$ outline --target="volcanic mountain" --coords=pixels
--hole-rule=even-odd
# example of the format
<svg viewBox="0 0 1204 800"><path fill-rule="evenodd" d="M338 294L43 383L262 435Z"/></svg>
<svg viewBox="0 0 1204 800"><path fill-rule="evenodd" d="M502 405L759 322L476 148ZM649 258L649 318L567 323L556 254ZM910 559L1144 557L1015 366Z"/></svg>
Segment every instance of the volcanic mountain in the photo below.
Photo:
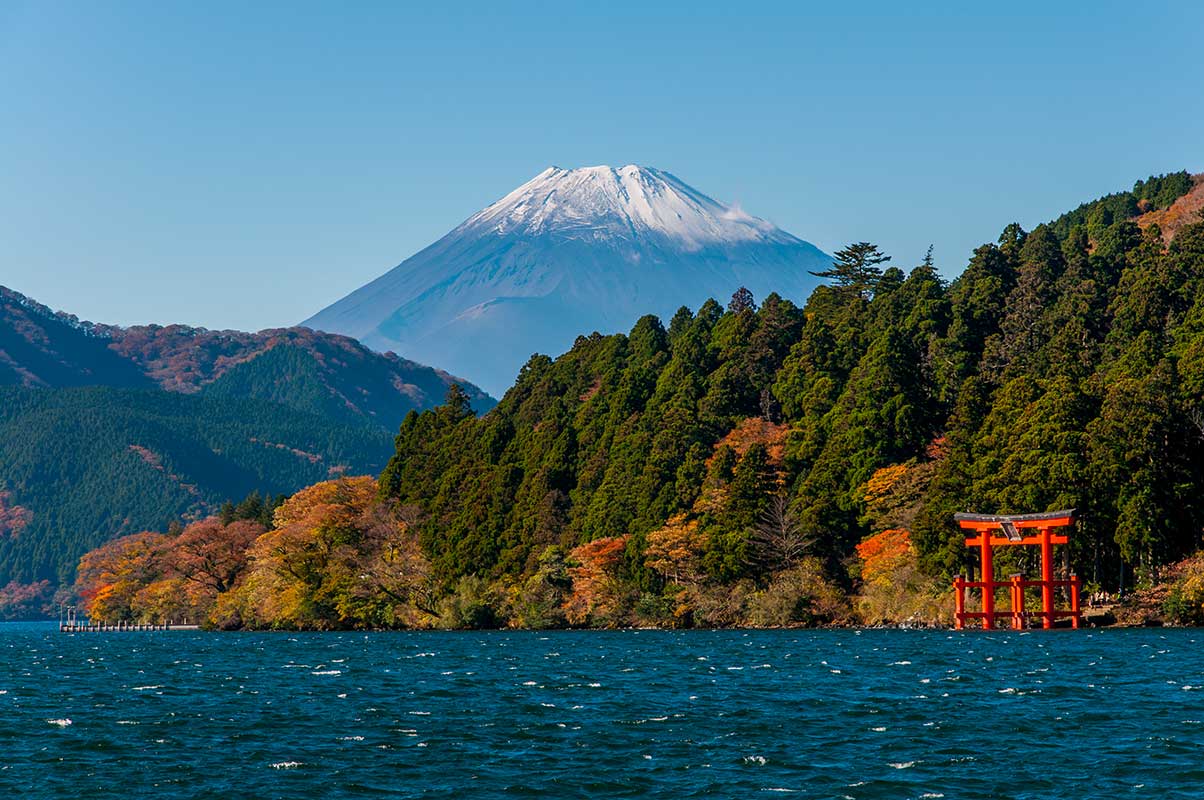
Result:
<svg viewBox="0 0 1204 800"><path fill-rule="evenodd" d="M815 246L739 209L708 197L666 171L630 165L622 167L550 168L462 223L448 234L388 272L303 322L303 326L350 336L379 351L394 350L469 378L499 397L534 351L556 355L569 348L579 333L626 331L642 314L655 313L666 319L683 304L696 308L710 296L723 301L743 285L760 298L773 291L801 303L818 282L808 271L828 268L832 260Z"/></svg>

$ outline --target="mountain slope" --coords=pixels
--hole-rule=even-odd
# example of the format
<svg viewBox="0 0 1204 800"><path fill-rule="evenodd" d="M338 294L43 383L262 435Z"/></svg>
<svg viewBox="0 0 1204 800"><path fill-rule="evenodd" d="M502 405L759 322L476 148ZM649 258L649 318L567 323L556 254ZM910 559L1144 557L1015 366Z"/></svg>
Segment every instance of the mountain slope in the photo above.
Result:
<svg viewBox="0 0 1204 800"><path fill-rule="evenodd" d="M73 316L54 312L20 293L0 286L0 385L51 387L99 385L129 388L159 388L186 394L201 392L269 399L296 410L354 423L365 422L393 431L408 411L428 409L443 401L451 384L459 382L479 414L489 410L496 402L476 386L441 371L388 353L377 353L348 337L298 328L265 330L257 333L210 330L181 325L120 327L80 321Z"/></svg>
<svg viewBox="0 0 1204 800"><path fill-rule="evenodd" d="M377 353L348 337L298 328L265 330L258 333L216 331L180 326L144 326L128 328L105 328L113 349L134 361L162 388L187 393L199 392L230 397L252 397L271 400L298 410L348 422L365 422L393 431L408 411L428 409L442 402L452 382L459 382L479 414L491 409L496 402L479 388L442 371L387 353Z"/></svg>
<svg viewBox="0 0 1204 800"><path fill-rule="evenodd" d="M107 337L95 334L87 325L68 315L56 314L48 308L8 288L0 286L0 385L55 386L106 385L128 387L149 387L153 384L134 364L109 349Z"/></svg>
<svg viewBox="0 0 1204 800"><path fill-rule="evenodd" d="M92 387L51 389L0 386L0 505L19 508L20 523L0 530L0 582L68 581L80 554L115 536L166 526L171 520L196 518L213 511L225 500L241 498L253 490L287 494L315 481L346 472L358 474L379 470L388 454L392 436L378 427L344 424L261 400L239 397L190 396L160 391Z"/></svg>
<svg viewBox="0 0 1204 800"><path fill-rule="evenodd" d="M743 284L760 297L772 291L802 301L818 282L808 272L828 267L831 259L812 245L761 220L700 193L665 171L628 165L624 167L550 168L384 275L306 320L303 326L350 335L379 350L396 349L470 377L496 395L509 384L532 352L561 353L580 332L626 330L641 314L652 313L668 318L682 304L696 307L709 297L726 297Z"/></svg>
<svg viewBox="0 0 1204 800"><path fill-rule="evenodd" d="M455 379L446 373L388 354L379 354L346 337L298 328L247 333L174 326L113 327L86 322L53 311L16 292L0 287L0 588L15 580L15 594L43 596L71 576L81 553L113 537L211 513L225 500L241 498L253 490L285 494L336 474L377 472L383 467L394 433L408 411L430 408L442 401ZM492 407L494 401L470 383L463 387L478 412ZM0 618L6 613L0 591Z"/></svg>

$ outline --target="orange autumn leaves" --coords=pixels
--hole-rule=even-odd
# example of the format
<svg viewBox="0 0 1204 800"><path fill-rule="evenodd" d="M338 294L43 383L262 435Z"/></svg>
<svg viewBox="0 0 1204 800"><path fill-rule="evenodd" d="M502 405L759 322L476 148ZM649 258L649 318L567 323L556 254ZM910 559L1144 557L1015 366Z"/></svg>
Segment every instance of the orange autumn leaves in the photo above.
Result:
<svg viewBox="0 0 1204 800"><path fill-rule="evenodd" d="M905 464L895 464L876 470L866 484L865 499L868 504L880 502L889 496L894 486L906 475L909 467Z"/></svg>
<svg viewBox="0 0 1204 800"><path fill-rule="evenodd" d="M200 587L184 578L169 555L172 537L151 532L130 535L114 540L88 553L82 558L78 569L77 590L88 617L96 621L176 622L196 619L202 603Z"/></svg>
<svg viewBox="0 0 1204 800"><path fill-rule="evenodd" d="M928 450L929 460L895 464L876 469L864 486L865 520L875 532L854 548L862 562L861 576L863 581L881 580L901 565L902 561L911 555L910 529L918 511L923 490L930 480L935 460L943 456L945 439L939 438L930 444Z"/></svg>
<svg viewBox="0 0 1204 800"><path fill-rule="evenodd" d="M780 467L785 454L785 448L790 426L778 423L773 423L759 417L750 417L741 420L734 428L715 444L712 455L708 461L708 468L719 452L728 446L738 456L743 456L755 443L765 446L769 463Z"/></svg>
<svg viewBox="0 0 1204 800"><path fill-rule="evenodd" d="M920 507L923 489L929 482L935 462L944 455L944 439L937 439L928 447L927 460L892 465L875 470L863 490L866 507L865 520L877 531L855 546L860 583L855 603L860 619L868 625L899 624L928 625L947 622L951 603L947 586L920 571L916 550L911 541L910 528Z"/></svg>
<svg viewBox="0 0 1204 800"><path fill-rule="evenodd" d="M617 572L630 536L601 538L576 547L570 553L570 561L577 565L568 569L572 582L572 590L564 604L565 617L571 624L578 625L586 624L596 618L604 619L613 617L621 601Z"/></svg>
<svg viewBox="0 0 1204 800"><path fill-rule="evenodd" d="M176 536L147 532L117 539L85 555L79 566L77 588L89 616L96 620L152 622L189 619L221 627L279 627L302 628L400 626L418 623L429 591L430 568L401 509L379 502L373 478L359 477L323 482L300 491L277 508L270 531L252 520L234 520L224 525L217 517L194 522Z"/></svg>
<svg viewBox="0 0 1204 800"><path fill-rule="evenodd" d="M258 537L250 549L245 577L236 589L219 597L214 620L225 627L341 628L354 627L396 627L420 625L422 616L429 614L430 567L402 510L378 501L375 480L363 477L322 482L292 495L275 513L273 529Z"/></svg>
<svg viewBox="0 0 1204 800"><path fill-rule="evenodd" d="M679 584L696 583L703 579L703 560L708 537L700 528L700 520L683 513L674 516L661 528L648 535L645 553L645 562L647 566L673 583Z"/></svg>
<svg viewBox="0 0 1204 800"><path fill-rule="evenodd" d="M889 529L865 539L856 546L861 572L861 585L855 600L858 615L863 623L869 625L912 625L917 626L946 625L951 622L952 602L948 585L924 574L919 568L918 561L907 529Z"/></svg>
<svg viewBox="0 0 1204 800"><path fill-rule="evenodd" d="M864 583L874 583L889 581L891 577L911 554L910 534L907 530L897 529L890 529L868 537L855 546L856 552L862 562L861 577Z"/></svg>

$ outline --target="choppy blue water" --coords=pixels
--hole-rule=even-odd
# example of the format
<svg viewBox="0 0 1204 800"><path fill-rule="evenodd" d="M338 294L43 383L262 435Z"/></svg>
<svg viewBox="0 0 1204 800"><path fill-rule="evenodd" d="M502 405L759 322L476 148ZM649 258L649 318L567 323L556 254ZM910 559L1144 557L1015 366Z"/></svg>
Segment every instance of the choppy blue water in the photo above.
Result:
<svg viewBox="0 0 1204 800"><path fill-rule="evenodd" d="M823 798L1204 797L1204 666L1200 631L1131 630L1031 633L869 631L241 634L167 632L67 635L45 625L0 624L0 797L432 797L766 797L781 794Z"/></svg>

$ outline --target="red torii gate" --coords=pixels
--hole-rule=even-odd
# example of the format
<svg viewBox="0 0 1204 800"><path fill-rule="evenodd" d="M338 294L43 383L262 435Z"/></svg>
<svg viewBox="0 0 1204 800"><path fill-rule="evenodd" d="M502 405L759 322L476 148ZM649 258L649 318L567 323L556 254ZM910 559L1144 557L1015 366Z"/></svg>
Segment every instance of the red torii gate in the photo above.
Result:
<svg viewBox="0 0 1204 800"><path fill-rule="evenodd" d="M1025 629L1030 618L1041 618L1043 628L1052 628L1057 618L1069 617L1074 628L1080 627L1081 617L1079 602L1081 581L1073 572L1067 580L1055 580L1053 570L1053 544L1068 544L1068 535L1052 533L1052 529L1073 525L1075 509L1047 513L1016 515L993 515L958 513L953 516L961 528L975 531L976 535L965 539L966 546L981 548L981 581L970 581L960 574L954 580L956 599L955 628L963 630L967 619L982 619L982 629L994 629L998 619L1010 619L1012 629ZM1041 549L1042 575L1040 580L1025 580L1019 573L1006 582L994 580L993 546L1038 545ZM1029 612L1024 609L1024 590L1030 587L1041 587L1043 610ZM982 589L982 610L978 613L965 611L966 588ZM1070 589L1070 610L1054 610L1054 588L1067 585ZM1010 609L1003 611L995 611L995 592L1001 586L1009 586L1011 595Z"/></svg>

